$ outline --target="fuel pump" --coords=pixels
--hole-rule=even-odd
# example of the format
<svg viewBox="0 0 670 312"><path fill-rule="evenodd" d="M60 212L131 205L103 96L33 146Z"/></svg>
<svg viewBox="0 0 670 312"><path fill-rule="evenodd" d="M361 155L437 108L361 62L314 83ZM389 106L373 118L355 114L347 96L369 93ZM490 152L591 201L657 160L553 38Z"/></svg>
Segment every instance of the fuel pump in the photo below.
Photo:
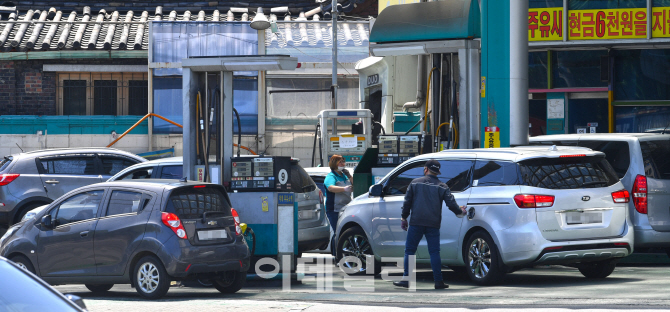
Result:
<svg viewBox="0 0 670 312"><path fill-rule="evenodd" d="M346 167L355 169L367 149L371 146L372 140L372 115L369 109L329 109L320 111L317 117L319 121L321 132L322 147L321 151L322 155L321 159L325 162L324 167L332 155L340 155L344 157L346 163Z"/></svg>
<svg viewBox="0 0 670 312"><path fill-rule="evenodd" d="M279 55L258 55L260 56L195 57L182 60L183 75L184 151L184 177L190 180L201 180L226 186L232 206L238 212L240 220L252 228L255 234L255 256L276 258L280 269L294 269L298 245L297 229L298 210L294 195L290 190L290 157L283 157L263 155L253 156L234 156L233 121L235 117L233 105L233 71L258 71L295 69L297 65L297 58Z"/></svg>

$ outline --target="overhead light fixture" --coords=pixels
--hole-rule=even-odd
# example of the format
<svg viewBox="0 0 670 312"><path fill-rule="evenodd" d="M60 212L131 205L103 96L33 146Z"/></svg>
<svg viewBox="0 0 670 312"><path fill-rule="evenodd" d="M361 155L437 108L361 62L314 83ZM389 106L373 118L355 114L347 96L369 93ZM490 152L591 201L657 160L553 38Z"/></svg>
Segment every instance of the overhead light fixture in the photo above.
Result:
<svg viewBox="0 0 670 312"><path fill-rule="evenodd" d="M418 46L406 46L384 47L372 47L372 54L375 56L388 56L411 55L418 55L427 54L424 45Z"/></svg>
<svg viewBox="0 0 670 312"><path fill-rule="evenodd" d="M258 30L264 30L270 28L270 23L265 15L264 15L261 7L259 7L255 16L252 21L250 25L251 28Z"/></svg>

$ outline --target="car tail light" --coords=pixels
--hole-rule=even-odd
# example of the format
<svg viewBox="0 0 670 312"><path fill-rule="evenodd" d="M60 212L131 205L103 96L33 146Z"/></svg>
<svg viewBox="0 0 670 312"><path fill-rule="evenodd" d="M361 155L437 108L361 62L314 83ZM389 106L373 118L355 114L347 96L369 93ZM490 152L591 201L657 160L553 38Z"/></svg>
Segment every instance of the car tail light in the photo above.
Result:
<svg viewBox="0 0 670 312"><path fill-rule="evenodd" d="M7 185L12 182L18 177L21 175L19 174L0 174L0 186L3 186Z"/></svg>
<svg viewBox="0 0 670 312"><path fill-rule="evenodd" d="M555 197L552 195L544 195L522 194L518 194L514 196L514 200L516 204L519 208L542 208L554 206L553 205Z"/></svg>
<svg viewBox="0 0 670 312"><path fill-rule="evenodd" d="M319 194L320 202L323 203L324 203L324 197L322 192L319 188Z"/></svg>
<svg viewBox="0 0 670 312"><path fill-rule="evenodd" d="M586 154L576 154L572 155L563 155L559 156L559 158L563 158L576 157L586 157Z"/></svg>
<svg viewBox="0 0 670 312"><path fill-rule="evenodd" d="M632 193L633 200L635 208L638 212L643 214L647 214L648 209L647 196L647 180L645 176L641 175L637 175L633 186Z"/></svg>
<svg viewBox="0 0 670 312"><path fill-rule="evenodd" d="M236 236L237 235L241 235L242 233L242 231L240 225L240 220L239 215L235 209L233 208L231 208L231 213L234 219L235 223Z"/></svg>
<svg viewBox="0 0 670 312"><path fill-rule="evenodd" d="M629 243L621 242L619 243L614 243L615 246L629 246Z"/></svg>
<svg viewBox="0 0 670 312"><path fill-rule="evenodd" d="M178 216L172 213L164 212L162 212L162 222L167 226L172 229L175 234L180 238L184 239L188 239L184 228Z"/></svg>
<svg viewBox="0 0 670 312"><path fill-rule="evenodd" d="M624 190L617 191L612 193L612 197L614 202L617 203L628 203L630 200L630 195L628 191L624 189Z"/></svg>
<svg viewBox="0 0 670 312"><path fill-rule="evenodd" d="M205 185L195 185L197 186L193 186L193 188L204 188L207 186Z"/></svg>
<svg viewBox="0 0 670 312"><path fill-rule="evenodd" d="M559 250L563 248L563 246L555 246L551 247L548 247L544 248L543 252L554 251Z"/></svg>

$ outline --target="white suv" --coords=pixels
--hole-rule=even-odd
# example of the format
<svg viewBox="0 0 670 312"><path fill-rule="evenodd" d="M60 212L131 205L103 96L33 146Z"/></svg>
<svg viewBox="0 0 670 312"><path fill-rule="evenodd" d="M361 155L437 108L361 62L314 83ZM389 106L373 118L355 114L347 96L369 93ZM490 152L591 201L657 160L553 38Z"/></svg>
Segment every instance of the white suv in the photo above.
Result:
<svg viewBox="0 0 670 312"><path fill-rule="evenodd" d="M634 229L636 248L664 248L670 254L670 135L657 133L616 133L614 134L576 134L539 136L530 138L530 145L564 145L581 146L604 152L608 160L614 169L624 186L632 194L632 199L629 204L629 210Z"/></svg>
<svg viewBox="0 0 670 312"><path fill-rule="evenodd" d="M340 212L336 234L338 238L337 250L338 256L354 256L361 260L361 266L355 261L345 262L343 266L355 268L361 272L378 273L384 257L403 257L407 232L401 229L401 210L406 189L412 180L423 175L423 167L427 160L434 159L441 163L441 173L438 178L449 186L459 205L467 205L468 214L467 218L458 218L443 205L440 235L440 253L443 264L458 270L465 270L476 284L492 284L500 281L505 273L538 264L555 264L576 266L586 278L603 278L612 273L619 258L629 255L633 250L633 233L628 212L629 192L625 190L603 153L584 148L546 147L527 147L522 148L454 150L422 155L406 161L383 178L380 183L371 187L369 193L357 197ZM417 250L417 263L429 263L429 253L424 239ZM366 266L366 255L374 255L375 268Z"/></svg>

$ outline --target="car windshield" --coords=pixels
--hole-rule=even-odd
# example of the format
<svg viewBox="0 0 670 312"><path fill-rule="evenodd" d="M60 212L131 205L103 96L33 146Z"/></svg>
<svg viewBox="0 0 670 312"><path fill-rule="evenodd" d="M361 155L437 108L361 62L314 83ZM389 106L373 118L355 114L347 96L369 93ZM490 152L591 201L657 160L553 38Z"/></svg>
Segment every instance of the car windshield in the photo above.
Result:
<svg viewBox="0 0 670 312"><path fill-rule="evenodd" d="M572 189L589 188L608 187L618 182L618 179L613 169L603 156L588 156L585 157L543 158L537 158L523 161L519 163L524 184L525 185L550 189Z"/></svg>
<svg viewBox="0 0 670 312"><path fill-rule="evenodd" d="M58 295L52 290L40 283L21 269L5 261L0 261L0 270L4 281L11 281L11 283L0 283L0 311L79 311L73 305Z"/></svg>
<svg viewBox="0 0 670 312"><path fill-rule="evenodd" d="M184 187L173 191L169 198L165 211L177 214L180 219L193 219L202 218L204 213L216 212L228 217L232 214L230 210L231 206L227 195L215 187L209 186L204 188Z"/></svg>

